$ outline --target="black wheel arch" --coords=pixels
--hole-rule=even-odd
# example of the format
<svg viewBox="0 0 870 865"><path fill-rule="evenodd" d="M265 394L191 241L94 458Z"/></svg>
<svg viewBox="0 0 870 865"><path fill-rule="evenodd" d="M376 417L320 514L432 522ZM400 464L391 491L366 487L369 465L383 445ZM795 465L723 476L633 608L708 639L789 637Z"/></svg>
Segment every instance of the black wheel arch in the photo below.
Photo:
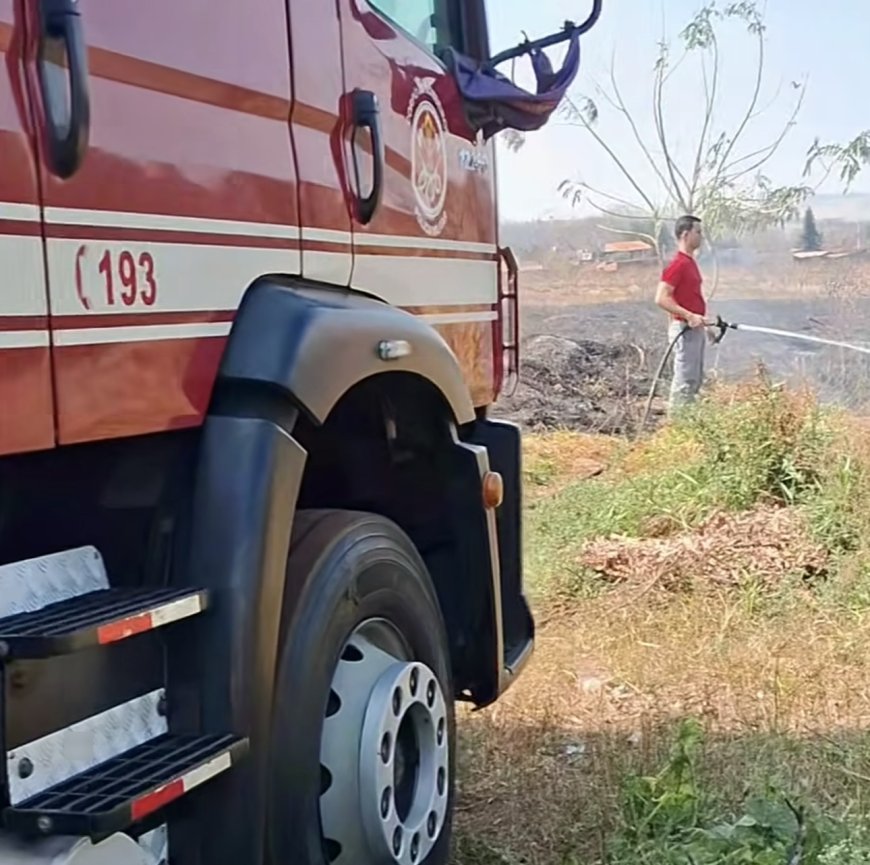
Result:
<svg viewBox="0 0 870 865"><path fill-rule="evenodd" d="M288 429L307 454L297 507L360 508L392 518L414 539L434 578L450 634L455 679L463 697L481 706L493 702L505 685L502 629L498 531L493 513L482 505L482 477L490 468L485 448L476 443L480 427L467 384L455 355L439 333L420 318L358 292L291 276L274 276L258 279L246 293L233 326L216 387L212 411L231 415L268 416ZM421 501L426 491L416 486L420 478L396 471L387 485L373 427L385 418L373 415L380 407L399 428L400 444L437 463L441 473L428 479L445 506L436 514L433 500ZM409 354L390 360L380 358L377 347L383 340L407 343ZM432 538L429 526L440 518L450 523L450 541ZM347 471L336 477L336 463L343 463Z"/></svg>
<svg viewBox="0 0 870 865"><path fill-rule="evenodd" d="M343 395L361 381L383 372L412 373L431 383L443 396L459 426L474 421L474 409L463 374L450 347L434 329L411 314L360 293L316 283L297 277L271 277L258 280L248 289L241 304L219 372L219 387L229 382L257 383L278 389L317 423L323 423ZM408 353L393 359L381 359L377 348L383 341L406 343Z"/></svg>

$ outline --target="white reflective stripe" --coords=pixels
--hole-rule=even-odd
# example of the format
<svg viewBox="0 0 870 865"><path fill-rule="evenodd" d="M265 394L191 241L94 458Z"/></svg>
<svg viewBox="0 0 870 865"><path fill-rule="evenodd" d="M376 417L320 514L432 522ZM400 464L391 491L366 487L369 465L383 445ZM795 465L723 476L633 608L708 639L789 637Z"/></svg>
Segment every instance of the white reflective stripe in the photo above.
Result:
<svg viewBox="0 0 870 865"><path fill-rule="evenodd" d="M345 287L350 281L352 260L350 252L328 252L306 249L303 245L302 258L302 273L305 278Z"/></svg>
<svg viewBox="0 0 870 865"><path fill-rule="evenodd" d="M86 345L100 345L168 340L213 338L227 336L231 330L232 322L203 322L205 323L147 324L131 326L110 326L98 328L65 329L56 331L52 336L54 344L62 347ZM50 343L49 331L14 331L0 333L0 349L36 347L48 347ZM493 321L498 317L495 311L479 311L481 312L421 314L416 317L433 325L485 322Z"/></svg>
<svg viewBox="0 0 870 865"><path fill-rule="evenodd" d="M104 344L221 337L226 336L230 331L232 322L209 322L203 323L160 324L148 325L74 329L67 329L54 332L52 341L58 346L95 345Z"/></svg>
<svg viewBox="0 0 870 865"><path fill-rule="evenodd" d="M439 258L422 259L418 257L367 255L358 252L355 257L353 287L370 293L393 305L402 306L434 306L496 303L498 296L498 274L495 262L479 260Z"/></svg>
<svg viewBox="0 0 870 865"><path fill-rule="evenodd" d="M303 225L301 234L303 241L307 240L345 244L350 245L352 241L352 237L351 233L347 231L328 229L304 227Z"/></svg>
<svg viewBox="0 0 870 865"><path fill-rule="evenodd" d="M182 778L183 787L186 793L210 779L232 767L232 759L229 752L225 751L202 765L185 774Z"/></svg>
<svg viewBox="0 0 870 865"><path fill-rule="evenodd" d="M455 313L422 314L417 317L423 320L430 324L444 324L486 322L495 320L498 314L494 311L479 311L481 312Z"/></svg>
<svg viewBox="0 0 870 865"><path fill-rule="evenodd" d="M190 597L181 598L150 611L151 624L152 628L158 628L179 620L199 614L202 610L201 596L197 594Z"/></svg>
<svg viewBox="0 0 870 865"><path fill-rule="evenodd" d="M407 235L370 234L359 232L354 235L350 231L307 227L275 223L268 223L133 212L123 212L49 207L44 210L46 223L113 228L178 231L286 238L349 244L374 247L399 247L493 254L497 251L496 244ZM9 207L22 208L21 213L34 211L28 218L39 218L38 208L30 205L5 205Z"/></svg>
<svg viewBox="0 0 870 865"><path fill-rule="evenodd" d="M154 241L83 240L70 238L49 238L46 247L53 316L73 316L235 310L248 286L262 274L303 272L308 277L339 285L348 284L353 261L352 287L373 294L396 306L465 306L498 301L496 261L444 256L454 252L491 253L493 245L411 236L357 234L357 252L300 250L289 242L300 234L294 226L162 215L48 208L48 218L77 224L203 231L214 234L240 234L252 237L252 246L224 246L219 236L211 243L166 243L156 233ZM4 275L4 289L0 294L0 318L13 315L39 316L47 314L41 237L0 235L0 270ZM56 337L56 345L99 344L160 339L202 338L225 335L228 327L214 324L191 330L194 325L165 326L163 332L88 328L86 332L61 330ZM131 308L123 305L119 260L123 252L132 255L140 294ZM46 336L40 331L0 332L0 349L46 345ZM303 228L304 239L350 244L353 238L350 232ZM114 277L114 304L109 305L107 278L100 268L106 251L110 254ZM256 236L287 239L288 248L256 247ZM158 288L156 302L148 308L140 301L143 291L151 289L151 277ZM7 213L36 215L36 206L7 204ZM372 254L389 246L408 250L408 255ZM412 252L429 249L442 251L441 257L414 256ZM81 290L91 307L85 308L76 289L77 272L81 279Z"/></svg>
<svg viewBox="0 0 870 865"><path fill-rule="evenodd" d="M42 238L38 236L28 236L5 234L0 229L0 274L2 274L2 286L0 286L0 317L11 316L47 316L47 302L45 288L45 277Z"/></svg>
<svg viewBox="0 0 870 865"><path fill-rule="evenodd" d="M50 343L48 331L32 330L26 331L0 331L0 349L43 348L48 347Z"/></svg>
<svg viewBox="0 0 870 865"><path fill-rule="evenodd" d="M301 257L297 248L266 248L155 242L89 241L85 246L86 252L79 258L80 240L52 239L46 244L51 290L52 314L57 315L115 314L233 310L237 308L244 293L254 280L268 273L299 273ZM148 288L149 270L156 288L156 301L153 306L145 306L139 298L130 308L121 301L123 288L118 271L121 254L132 254L140 294ZM107 250L111 254L114 271L114 306L108 304L106 275L99 270L101 258ZM91 303L91 310L86 310L79 299L76 287L77 264L82 278L82 291ZM149 267L142 265L142 255L149 255Z"/></svg>
<svg viewBox="0 0 870 865"><path fill-rule="evenodd" d="M143 213L84 210L48 207L45 211L45 219L47 223L134 229L180 231L220 234L229 234L296 239L300 236L299 228L294 225L279 224Z"/></svg>
<svg viewBox="0 0 870 865"><path fill-rule="evenodd" d="M167 719L158 709L164 690L159 689L9 751L6 756L11 802L16 804L114 757L118 756L167 732ZM33 768L31 774L22 778L17 765L25 758L31 761Z"/></svg>
<svg viewBox="0 0 870 865"><path fill-rule="evenodd" d="M359 232L352 236L351 231L308 227L279 223L231 220L164 214L52 207L45 207L44 214L45 223L100 227L151 230L161 230L298 239L300 236L306 239L374 247L400 247L494 254L497 250L496 244L412 235L371 234ZM0 202L0 218L32 222L40 221L39 205L8 202Z"/></svg>
<svg viewBox="0 0 870 865"><path fill-rule="evenodd" d="M498 250L495 244L462 241L440 238L430 238L425 236L373 234L359 232L352 234L346 231L318 228L302 227L302 240L306 240L349 244L353 243L361 247L390 247L414 249L424 249L493 254Z"/></svg>
<svg viewBox="0 0 870 865"><path fill-rule="evenodd" d="M40 210L37 204L22 203L0 202L0 219L5 219L32 222L38 222L40 219Z"/></svg>
<svg viewBox="0 0 870 865"><path fill-rule="evenodd" d="M494 244L460 241L449 239L402 235L381 235L358 233L353 236L356 246L414 248L475 253L494 254L497 250Z"/></svg>

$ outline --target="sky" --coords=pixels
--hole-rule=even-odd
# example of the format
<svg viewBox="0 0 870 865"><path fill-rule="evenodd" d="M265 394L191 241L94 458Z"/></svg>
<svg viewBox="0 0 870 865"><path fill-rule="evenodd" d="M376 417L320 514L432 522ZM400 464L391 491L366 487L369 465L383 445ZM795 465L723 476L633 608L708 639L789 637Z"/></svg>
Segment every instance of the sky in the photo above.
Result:
<svg viewBox="0 0 870 865"><path fill-rule="evenodd" d="M870 0L766 0L765 73L761 104L771 106L751 123L743 154L775 138L788 118L797 92L790 82L807 80L803 106L780 151L763 169L775 184L801 184L806 151L816 136L825 141L846 141L870 126L870 100L866 84L870 78ZM622 118L603 104L595 88L608 85L612 60L624 100L635 115L644 140L652 131L652 82L657 44L664 36L676 44L678 34L702 4L698 0L606 0L599 24L582 40L583 62L572 94L592 96L602 109L598 126L604 138L616 149L631 172L647 187L652 174ZM627 181L589 134L554 117L546 128L531 134L518 154L499 144L498 173L501 219L517 220L581 215L557 191L564 179L581 179L620 197L632 197ZM497 52L521 40L524 29L532 39L558 29L566 19L578 20L587 14L591 0L487 0L492 51ZM734 130L752 94L756 67L753 41L734 23L722 32L720 94L717 104L718 130ZM665 125L678 153L692 153L700 129L703 92L699 66L684 64L666 94ZM870 167L852 188L857 192L870 192ZM517 82L530 83L527 59L516 66ZM843 187L831 179L818 192L838 193ZM553 49L553 61L561 61L561 49Z"/></svg>

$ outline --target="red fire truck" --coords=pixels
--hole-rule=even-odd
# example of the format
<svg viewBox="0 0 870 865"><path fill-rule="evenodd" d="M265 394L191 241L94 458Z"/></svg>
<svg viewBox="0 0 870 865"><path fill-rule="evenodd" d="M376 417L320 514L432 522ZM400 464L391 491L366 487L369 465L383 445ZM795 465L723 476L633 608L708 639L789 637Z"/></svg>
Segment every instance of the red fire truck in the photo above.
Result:
<svg viewBox="0 0 870 865"><path fill-rule="evenodd" d="M558 103L559 75L544 67L527 106L492 69L483 0L244 0L0 0L0 430L0 736L0 865L408 865L447 862L454 782L454 700L489 705L506 689L531 652L534 625L521 588L519 431L488 415L504 381L516 373L516 263L498 246L492 136L518 109L535 129ZM583 28L567 25L556 37L575 40Z"/></svg>

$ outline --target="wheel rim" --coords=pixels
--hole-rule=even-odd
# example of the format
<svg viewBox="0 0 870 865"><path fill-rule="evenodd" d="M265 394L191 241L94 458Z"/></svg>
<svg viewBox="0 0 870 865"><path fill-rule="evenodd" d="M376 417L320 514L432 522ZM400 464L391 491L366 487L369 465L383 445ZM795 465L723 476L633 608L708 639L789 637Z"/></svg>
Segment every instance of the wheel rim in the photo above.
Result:
<svg viewBox="0 0 870 865"><path fill-rule="evenodd" d="M337 865L418 865L429 855L443 828L448 804L449 757L446 701L436 675L424 664L411 660L405 642L390 624L381 620L364 623L352 635L345 646L334 675L321 740L321 784L320 813L324 848L328 861Z"/></svg>

